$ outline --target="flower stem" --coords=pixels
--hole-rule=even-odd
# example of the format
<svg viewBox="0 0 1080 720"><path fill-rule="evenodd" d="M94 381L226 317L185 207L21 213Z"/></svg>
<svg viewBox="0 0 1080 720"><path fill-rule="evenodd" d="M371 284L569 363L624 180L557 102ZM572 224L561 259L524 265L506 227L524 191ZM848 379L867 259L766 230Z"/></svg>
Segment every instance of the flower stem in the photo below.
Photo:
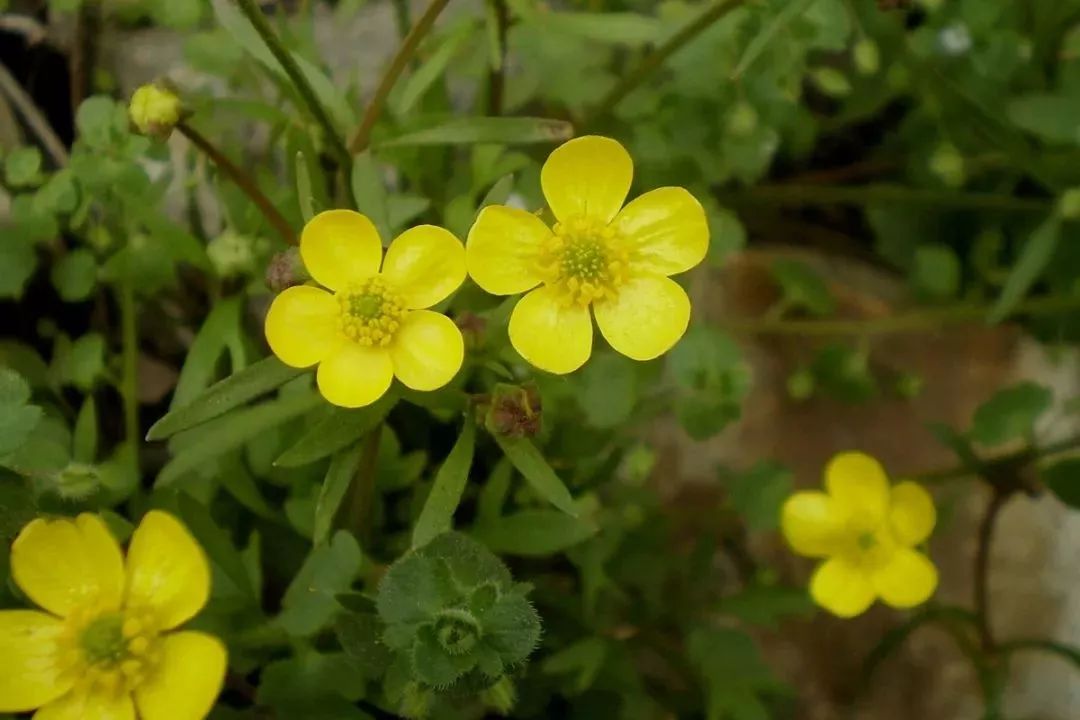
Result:
<svg viewBox="0 0 1080 720"><path fill-rule="evenodd" d="M492 20L495 24L495 30L498 46L498 66L490 69L488 79L488 113L492 116L497 116L502 114L504 102L506 76L505 71L507 51L506 47L509 25L509 12L505 0L489 0Z"/></svg>
<svg viewBox="0 0 1080 720"><path fill-rule="evenodd" d="M773 318L731 319L722 321L721 326L731 333L754 335L791 335L825 337L917 333L939 329L944 326L982 320L990 313L990 305L965 303L945 306L925 308L905 313L870 319L852 320L792 320ZM1048 315L1063 314L1080 309L1080 296L1045 296L1029 299L1018 304L1014 310L1013 315Z"/></svg>
<svg viewBox="0 0 1080 720"><path fill-rule="evenodd" d="M976 625L982 650L986 653L990 653L997 649L990 623L990 602L988 585L990 552L995 526L1001 511L1012 493L995 487L978 529L976 550L974 562L974 605L976 617Z"/></svg>
<svg viewBox="0 0 1080 720"><path fill-rule="evenodd" d="M360 462L351 484L346 528L353 532L361 541L361 546L367 549L372 538L372 523L377 476L378 453L381 439L382 426L381 422L363 438L363 446Z"/></svg>
<svg viewBox="0 0 1080 720"><path fill-rule="evenodd" d="M366 109L359 126L348 145L348 151L353 154L363 152L369 146L371 133L385 106L389 94L397 80L415 54L420 42L432 28L436 19L448 4L449 0L432 0L430 5L405 37L397 53L384 74L376 91Z"/></svg>
<svg viewBox="0 0 1080 720"><path fill-rule="evenodd" d="M31 98L5 66L0 63L0 93L7 97L11 104L19 113L30 130L38 139L57 167L63 167L68 164L69 156L66 148L42 113Z"/></svg>
<svg viewBox="0 0 1080 720"><path fill-rule="evenodd" d="M288 222L258 187L255 180L227 157L204 136L184 121L180 121L175 128L191 141L193 145L206 155L231 181L239 187L258 208L287 244L296 245L296 238Z"/></svg>
<svg viewBox="0 0 1080 720"><path fill-rule="evenodd" d="M715 0L713 4L699 16L689 23L662 45L644 57L607 95L588 112L581 124L588 125L620 103L629 93L640 85L672 55L730 12L745 4L745 0Z"/></svg>
<svg viewBox="0 0 1080 720"><path fill-rule="evenodd" d="M123 406L125 437L126 442L130 449L130 455L135 475L138 476L140 466L139 451L143 436L139 424L137 366L138 353L137 310L133 272L129 251L127 259L127 266L119 282L118 293L121 321L122 355L122 369L120 389Z"/></svg>
<svg viewBox="0 0 1080 720"><path fill-rule="evenodd" d="M337 157L342 167L347 170L350 165L350 156L336 128L291 54L283 45L255 0L237 0L237 4L283 69L300 95L314 119L322 128L333 152Z"/></svg>

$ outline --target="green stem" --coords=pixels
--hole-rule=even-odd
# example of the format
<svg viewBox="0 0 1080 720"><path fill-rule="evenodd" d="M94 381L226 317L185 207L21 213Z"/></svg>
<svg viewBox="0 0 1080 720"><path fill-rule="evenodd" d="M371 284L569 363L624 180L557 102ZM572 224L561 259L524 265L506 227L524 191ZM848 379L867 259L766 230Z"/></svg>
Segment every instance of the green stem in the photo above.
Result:
<svg viewBox="0 0 1080 720"><path fill-rule="evenodd" d="M598 103L593 107L582 121L581 125L588 125L617 106L626 96L646 80L676 52L685 46L716 22L732 11L745 4L746 0L714 0L713 4L699 16L689 23L662 45L647 55Z"/></svg>
<svg viewBox="0 0 1080 720"><path fill-rule="evenodd" d="M122 371L120 388L123 405L125 436L126 442L130 448L133 468L137 477L140 465L139 452L143 436L139 424L137 381L138 336L137 331L137 308L132 270L129 253L124 273L119 282L119 300L121 320L122 350Z"/></svg>
<svg viewBox="0 0 1080 720"><path fill-rule="evenodd" d="M992 210L1027 213L1048 213L1054 205L1052 199L1022 198L999 194L917 189L896 185L886 185L836 186L812 184L773 184L756 186L742 191L720 191L717 196L721 202L736 205L751 205L758 204L774 206L840 205L901 204L981 211Z"/></svg>
<svg viewBox="0 0 1080 720"><path fill-rule="evenodd" d="M974 581L973 585L976 625L982 651L988 654L995 650L995 642L991 626L989 585L990 553L995 526L1000 513L1012 494L995 487L978 529L976 551L974 561Z"/></svg>
<svg viewBox="0 0 1080 720"><path fill-rule="evenodd" d="M1080 449L1080 435L1078 435L1040 447L1026 448L982 461L978 466L972 467L969 463L940 470L923 473L917 476L916 480L922 484L932 484L969 477L990 472L997 467L1004 467L1025 461L1032 462L1073 450Z"/></svg>
<svg viewBox="0 0 1080 720"><path fill-rule="evenodd" d="M397 53L384 74L376 91L366 109L360 124L348 146L348 151L353 154L357 154L367 149L371 138L371 133L385 106L388 97L394 85L415 54L421 41L432 28L436 19L448 4L449 0L432 0L430 5L405 37Z"/></svg>
<svg viewBox="0 0 1080 720"><path fill-rule="evenodd" d="M348 504L346 528L353 532L361 541L361 546L367 550L373 536L373 514L376 489L378 454L381 438L382 424L379 424L363 437L363 447L360 462L350 487L350 499Z"/></svg>
<svg viewBox="0 0 1080 720"><path fill-rule="evenodd" d="M1003 654L1010 654L1023 651L1040 651L1055 654L1072 663L1080 670L1080 649L1069 645L1045 639L1019 639L999 644L999 652Z"/></svg>
<svg viewBox="0 0 1080 720"><path fill-rule="evenodd" d="M288 222L272 203L258 187L254 179L246 173L226 156L204 136L182 120L176 125L176 129L189 139L193 145L206 155L231 181L239 187L258 208L287 244L296 245L297 240Z"/></svg>
<svg viewBox="0 0 1080 720"><path fill-rule="evenodd" d="M984 320L990 313L990 305L966 303L947 306L925 308L905 313L877 318L858 320L792 320L764 318L723 320L721 326L732 333L754 335L792 335L822 337L917 333L939 329L944 326L975 321ZM1048 315L1063 314L1080 309L1080 296L1048 296L1029 299L1018 304L1012 315Z"/></svg>
<svg viewBox="0 0 1080 720"><path fill-rule="evenodd" d="M255 0L237 0L239 7L251 23L267 47L278 61L300 95L316 122L321 126L334 153L338 158L341 166L347 170L350 164L350 156L326 110L319 101L315 93L289 51L283 45Z"/></svg>

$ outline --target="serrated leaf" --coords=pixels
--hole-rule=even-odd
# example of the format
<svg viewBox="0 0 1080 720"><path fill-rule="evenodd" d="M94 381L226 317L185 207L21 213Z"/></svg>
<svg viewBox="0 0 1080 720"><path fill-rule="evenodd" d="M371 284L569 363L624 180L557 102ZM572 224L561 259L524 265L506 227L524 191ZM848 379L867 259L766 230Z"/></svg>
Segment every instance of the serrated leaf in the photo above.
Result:
<svg viewBox="0 0 1080 720"><path fill-rule="evenodd" d="M492 607L479 618L484 634L484 643L497 651L504 665L514 665L528 657L538 644L541 631L540 617L530 602L523 596L515 592L503 595Z"/></svg>
<svg viewBox="0 0 1080 720"><path fill-rule="evenodd" d="M1054 214L1041 223L1024 244L1020 254L1008 276L1000 294L989 314L988 321L992 323L1000 322L1010 315L1021 302L1046 268L1060 243L1062 222L1060 216Z"/></svg>
<svg viewBox="0 0 1080 720"><path fill-rule="evenodd" d="M469 532L493 551L499 554L542 557L561 552L593 536L598 531L594 523L551 510L535 509L502 516L493 521L477 525Z"/></svg>
<svg viewBox="0 0 1080 720"><path fill-rule="evenodd" d="M301 438L292 445L273 462L275 466L288 468L297 467L311 463L331 455L358 440L373 429L384 420L398 400L389 392L382 399L367 407L351 409L334 407L320 420L314 423Z"/></svg>
<svg viewBox="0 0 1080 720"><path fill-rule="evenodd" d="M349 486L359 467L363 452L363 443L358 442L353 446L337 452L332 458L324 479L316 502L313 535L313 544L318 545L323 544L329 538L333 525L333 521L347 492Z"/></svg>
<svg viewBox="0 0 1080 720"><path fill-rule="evenodd" d="M566 121L538 118L514 117L472 117L451 119L429 128L413 131L378 143L377 147L383 148L413 146L475 144L480 143L515 144L551 143L569 140L573 135L573 126Z"/></svg>
<svg viewBox="0 0 1080 720"><path fill-rule="evenodd" d="M532 442L526 438L512 438L495 435L495 439L506 456L538 495L568 515L576 517L578 513L572 495Z"/></svg>
<svg viewBox="0 0 1080 720"><path fill-rule="evenodd" d="M1053 397L1050 389L1033 382L1023 382L999 391L992 397L976 409L970 436L976 442L989 446L999 445L1012 440L1028 437L1034 432L1035 421L1051 406Z"/></svg>
<svg viewBox="0 0 1080 720"><path fill-rule="evenodd" d="M170 411L153 425L147 434L147 440L161 440L215 418L277 388L305 371L287 366L275 357L268 357L215 384L187 405Z"/></svg>
<svg viewBox="0 0 1080 720"><path fill-rule="evenodd" d="M425 545L438 535L452 529L452 519L460 501L469 477L475 447L476 425L467 417L457 441L436 475L433 485L413 530L412 545L415 548Z"/></svg>
<svg viewBox="0 0 1080 720"><path fill-rule="evenodd" d="M327 544L313 548L308 557L289 585L282 600L282 612L275 621L293 637L310 637L331 622L339 608L334 596L349 588L360 572L364 556L355 538L347 531L338 531Z"/></svg>

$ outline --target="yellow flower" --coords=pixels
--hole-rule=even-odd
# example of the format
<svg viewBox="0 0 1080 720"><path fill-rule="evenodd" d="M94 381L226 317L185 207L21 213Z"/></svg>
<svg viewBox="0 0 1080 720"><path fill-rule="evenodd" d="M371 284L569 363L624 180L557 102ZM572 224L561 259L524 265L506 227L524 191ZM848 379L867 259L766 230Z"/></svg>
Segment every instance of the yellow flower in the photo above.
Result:
<svg viewBox="0 0 1080 720"><path fill-rule="evenodd" d="M217 638L197 631L172 631L191 618L205 605L210 589L210 570L203 552L184 526L169 514L151 510L133 533L126 558L100 517L85 513L74 519L34 520L23 529L11 547L11 575L28 598L45 610L0 610L0 712L36 711L34 720L133 720L137 716L143 720L199 720L209 712L221 688L226 668L226 649Z"/></svg>
<svg viewBox="0 0 1080 720"><path fill-rule="evenodd" d="M444 300L462 284L466 275L464 246L448 230L428 225L415 227L396 237L383 256L381 240L372 222L362 214L344 209L320 212L302 229L300 255L313 279L332 292L308 285L288 288L275 298L266 317L265 331L271 349L285 364L299 368L318 364L317 383L322 395L331 403L345 407L361 407L375 402L387 391L394 377L413 390L430 391L446 385L460 369L465 354L461 330L446 316L426 309Z"/></svg>
<svg viewBox="0 0 1080 720"><path fill-rule="evenodd" d="M139 87L133 94L129 106L129 115L137 130L143 134L167 138L180 119L182 108L181 101L172 91L155 84L147 84Z"/></svg>
<svg viewBox="0 0 1080 720"><path fill-rule="evenodd" d="M878 598L895 608L910 608L925 602L935 591L939 578L931 561L914 547L928 539L937 520L931 496L917 483L906 481L891 487L884 470L874 458L858 452L846 452L833 457L825 471L826 492L811 491L797 492L788 499L782 509L781 525L784 536L795 551L804 556L827 559L815 570L810 582L810 593L816 603L837 616L847 618L861 614Z"/></svg>
<svg viewBox="0 0 1080 720"><path fill-rule="evenodd" d="M541 187L557 222L551 230L534 214L504 206L489 206L481 212L467 239L468 273L481 288L498 296L530 292L516 304L509 325L510 341L523 358L540 369L559 374L569 373L584 365L591 353L593 332L590 305L602 334L615 350L635 360L652 360L670 349L684 334L690 317L690 302L684 290L668 276L689 270L705 258L710 235L702 206L684 188L666 187L648 192L623 207L633 176L633 163L627 151L613 139L588 135L565 143L550 155L541 172Z"/></svg>

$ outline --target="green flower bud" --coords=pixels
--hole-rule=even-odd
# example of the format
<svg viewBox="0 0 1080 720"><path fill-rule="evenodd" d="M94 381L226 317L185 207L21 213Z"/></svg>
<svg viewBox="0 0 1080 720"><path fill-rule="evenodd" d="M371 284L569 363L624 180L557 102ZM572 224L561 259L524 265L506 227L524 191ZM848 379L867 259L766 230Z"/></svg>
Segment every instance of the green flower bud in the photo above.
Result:
<svg viewBox="0 0 1080 720"><path fill-rule="evenodd" d="M853 51L853 57L856 68L860 74L867 76L876 74L880 68L880 54L877 44L870 38L864 37L855 44Z"/></svg>
<svg viewBox="0 0 1080 720"><path fill-rule="evenodd" d="M129 106L129 116L136 129L142 134L166 140L181 118L183 109L181 101L173 92L158 84L147 84L138 88L132 96Z"/></svg>
<svg viewBox="0 0 1080 720"><path fill-rule="evenodd" d="M102 486L101 474L95 466L82 463L73 462L52 477L53 491L62 498L75 501L84 500L92 496L100 490Z"/></svg>
<svg viewBox="0 0 1080 720"><path fill-rule="evenodd" d="M210 241L207 245L206 251L211 263L220 277L229 277L243 274L252 270L254 266L254 239L229 230L225 232Z"/></svg>

